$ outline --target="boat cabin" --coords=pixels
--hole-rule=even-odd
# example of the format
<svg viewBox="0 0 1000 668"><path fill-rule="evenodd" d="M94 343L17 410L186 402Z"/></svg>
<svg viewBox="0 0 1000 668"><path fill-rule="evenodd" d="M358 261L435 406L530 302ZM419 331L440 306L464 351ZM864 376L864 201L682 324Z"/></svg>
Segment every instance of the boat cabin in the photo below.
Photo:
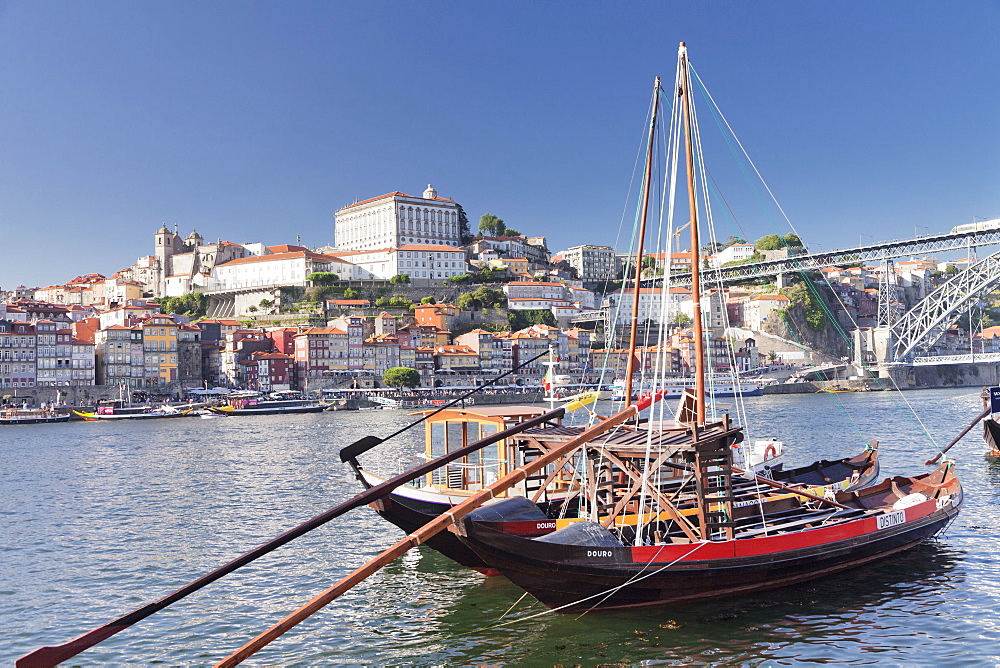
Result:
<svg viewBox="0 0 1000 668"><path fill-rule="evenodd" d="M551 409L532 406L505 405L443 410L425 422L426 449L425 454L428 459L436 458L476 442L528 420L542 415ZM425 485L450 492L474 492L491 484L539 453L518 434L488 446L427 475ZM532 485L530 479L516 488L515 494L526 494ZM422 411L414 415L423 415L431 411ZM548 473L543 472L539 475L544 479Z"/></svg>

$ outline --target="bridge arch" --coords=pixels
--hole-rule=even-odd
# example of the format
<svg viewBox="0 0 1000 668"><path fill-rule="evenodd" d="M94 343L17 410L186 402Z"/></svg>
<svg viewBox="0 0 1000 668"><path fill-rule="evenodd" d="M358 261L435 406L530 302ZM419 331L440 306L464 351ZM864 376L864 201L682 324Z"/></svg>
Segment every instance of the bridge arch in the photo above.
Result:
<svg viewBox="0 0 1000 668"><path fill-rule="evenodd" d="M906 313L890 330L890 344L888 348L893 361L903 362L912 360L918 353L931 347L937 342L948 328L970 303L981 299L1000 286L1000 251L971 265L938 288Z"/></svg>

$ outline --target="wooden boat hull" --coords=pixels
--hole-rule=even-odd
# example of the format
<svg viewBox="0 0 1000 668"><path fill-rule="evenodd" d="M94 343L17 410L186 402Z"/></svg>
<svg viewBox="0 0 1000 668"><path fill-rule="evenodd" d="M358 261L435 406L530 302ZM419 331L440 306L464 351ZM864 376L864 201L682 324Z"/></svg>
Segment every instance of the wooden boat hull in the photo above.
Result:
<svg viewBox="0 0 1000 668"><path fill-rule="evenodd" d="M209 410L217 414L232 416L263 415L286 414L317 413L322 412L327 409L327 405L314 405L310 406L281 407L267 408L247 408L227 410L215 407L209 407Z"/></svg>
<svg viewBox="0 0 1000 668"><path fill-rule="evenodd" d="M859 566L909 548L939 533L957 514L962 501L961 486L953 475L946 494L897 511L861 515L856 519L785 533L732 540L633 547L578 545L540 541L510 534L466 517L460 539L490 565L549 607L565 612L675 604L751 593L802 582ZM890 483L903 484L899 478L880 484L878 494L886 496L892 493ZM839 500L850 495L838 494Z"/></svg>
<svg viewBox="0 0 1000 668"><path fill-rule="evenodd" d="M68 422L70 418L69 414L58 415L39 417L0 417L0 425L13 425Z"/></svg>
<svg viewBox="0 0 1000 668"><path fill-rule="evenodd" d="M873 449L854 457L832 462L823 460L807 466L779 472L773 477L786 484L801 484L815 486L831 485L836 489L851 490L865 488L877 478L879 471L877 451ZM408 534L415 531L466 498L435 491L400 488L373 506L379 515ZM485 561L451 532L440 532L425 544L460 564L488 575L495 575L499 572ZM514 521L501 530L520 535L537 536L552 532L558 527L554 521ZM550 518L559 517L563 504L562 500L537 503L540 511ZM384 481L360 469L356 469L357 476L366 489Z"/></svg>
<svg viewBox="0 0 1000 668"><path fill-rule="evenodd" d="M105 415L90 413L84 413L76 411L73 412L85 421L105 421L128 420L138 420L159 419L184 417L190 414L188 411L173 413L144 413L113 415L115 414Z"/></svg>

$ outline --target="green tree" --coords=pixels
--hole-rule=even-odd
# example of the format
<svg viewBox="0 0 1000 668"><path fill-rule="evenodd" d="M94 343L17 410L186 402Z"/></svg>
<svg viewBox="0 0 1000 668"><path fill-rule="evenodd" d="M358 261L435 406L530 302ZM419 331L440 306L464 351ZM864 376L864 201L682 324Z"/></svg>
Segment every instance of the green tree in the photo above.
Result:
<svg viewBox="0 0 1000 668"><path fill-rule="evenodd" d="M407 284L411 283L409 274L397 274L391 278L389 282L392 284Z"/></svg>
<svg viewBox="0 0 1000 668"><path fill-rule="evenodd" d="M489 236L502 236L506 228L503 219L486 212L481 218L479 224L479 232L484 235Z"/></svg>
<svg viewBox="0 0 1000 668"><path fill-rule="evenodd" d="M420 376L417 370L407 367L392 367L383 372L383 382L388 386L400 388L413 388L420 384Z"/></svg>
<svg viewBox="0 0 1000 668"><path fill-rule="evenodd" d="M342 296L346 299L350 299L354 300L361 299L361 293L355 288L350 287L345 289Z"/></svg>
<svg viewBox="0 0 1000 668"><path fill-rule="evenodd" d="M465 245L471 242L473 237L471 231L467 214L461 205L457 205L458 211L458 219L461 244Z"/></svg>
<svg viewBox="0 0 1000 668"><path fill-rule="evenodd" d="M556 326L556 319L550 309L521 309L508 312L508 320L511 331L520 330L535 324L542 324L552 326Z"/></svg>
<svg viewBox="0 0 1000 668"><path fill-rule="evenodd" d="M394 307L401 308L406 308L411 306L412 302L409 298L402 296L397 295L389 298L389 305Z"/></svg>
<svg viewBox="0 0 1000 668"><path fill-rule="evenodd" d="M755 243L756 250L777 250L783 247L783 240L778 234L771 234L760 238Z"/></svg>
<svg viewBox="0 0 1000 668"><path fill-rule="evenodd" d="M520 232L511 228L505 228L500 236L505 236L514 237L521 236Z"/></svg>
<svg viewBox="0 0 1000 668"><path fill-rule="evenodd" d="M447 278L445 282L449 282L457 284L467 283L471 281L472 277L470 274L463 274L459 275L455 275Z"/></svg>
<svg viewBox="0 0 1000 668"><path fill-rule="evenodd" d="M762 237L756 241L755 246L757 250L776 250L788 247L800 247L803 245L800 238L795 233L789 233L783 236L776 234L772 234Z"/></svg>
<svg viewBox="0 0 1000 668"><path fill-rule="evenodd" d="M689 326L692 322L691 318L687 315L683 313L679 313L674 316L673 321L674 324L683 327Z"/></svg>
<svg viewBox="0 0 1000 668"><path fill-rule="evenodd" d="M422 298L420 301L421 304L435 304L437 299L433 296L429 296Z"/></svg>
<svg viewBox="0 0 1000 668"><path fill-rule="evenodd" d="M162 313L174 313L189 316L195 318L204 317L207 312L209 299L202 293L198 292L188 293L188 294L176 297L168 297L152 300L160 304Z"/></svg>
<svg viewBox="0 0 1000 668"><path fill-rule="evenodd" d="M745 244L746 240L740 237L732 235L728 235L724 243L724 246L727 247L738 244Z"/></svg>
<svg viewBox="0 0 1000 668"><path fill-rule="evenodd" d="M311 282L315 285L324 286L332 285L338 281L339 277L337 274L329 272L311 272L306 278L306 280Z"/></svg>

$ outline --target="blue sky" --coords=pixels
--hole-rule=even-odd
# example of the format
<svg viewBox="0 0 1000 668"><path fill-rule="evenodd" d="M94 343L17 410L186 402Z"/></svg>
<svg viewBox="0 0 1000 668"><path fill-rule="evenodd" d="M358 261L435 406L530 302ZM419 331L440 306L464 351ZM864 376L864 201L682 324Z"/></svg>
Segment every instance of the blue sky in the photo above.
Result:
<svg viewBox="0 0 1000 668"><path fill-rule="evenodd" d="M581 243L615 243L655 75L672 80L678 41L687 41L692 61L805 241L826 249L874 239L904 238L1000 214L1000 56L996 48L1000 3L840 2L380 2L0 1L0 288L60 283L87 271L109 274L152 252L152 234L162 223L236 242L329 244L334 211L346 203L397 190L418 195L428 183L463 204L474 223L489 211L523 233L546 236L553 251ZM775 231L765 214L751 209L738 213L742 230L752 239Z"/></svg>

